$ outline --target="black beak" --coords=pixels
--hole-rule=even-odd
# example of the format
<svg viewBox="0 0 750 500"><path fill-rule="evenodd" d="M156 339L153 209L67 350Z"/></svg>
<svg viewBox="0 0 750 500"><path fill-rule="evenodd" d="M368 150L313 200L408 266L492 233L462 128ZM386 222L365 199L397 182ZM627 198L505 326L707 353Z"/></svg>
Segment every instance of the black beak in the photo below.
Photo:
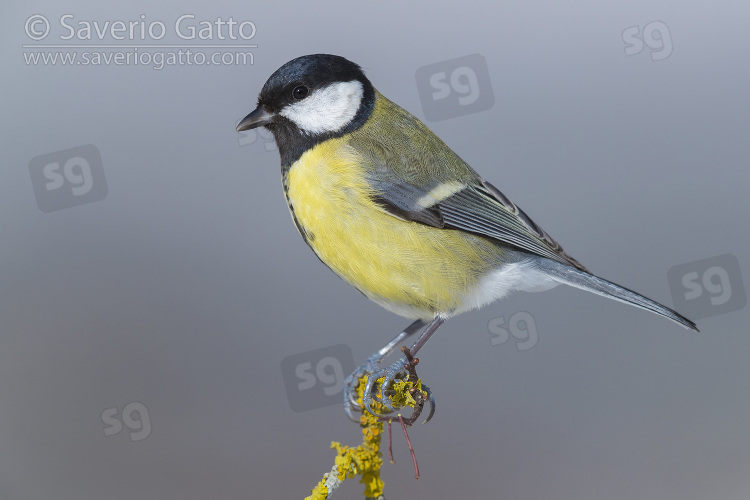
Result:
<svg viewBox="0 0 750 500"><path fill-rule="evenodd" d="M236 128L238 132L244 131L262 126L270 122L274 115L266 111L262 106L258 106L257 108L240 121Z"/></svg>

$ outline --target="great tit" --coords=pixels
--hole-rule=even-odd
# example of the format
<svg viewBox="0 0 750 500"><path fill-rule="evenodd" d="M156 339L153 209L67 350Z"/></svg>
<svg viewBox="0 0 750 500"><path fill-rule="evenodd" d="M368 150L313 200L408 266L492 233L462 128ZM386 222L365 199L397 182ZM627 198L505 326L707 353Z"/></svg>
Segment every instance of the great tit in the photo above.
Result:
<svg viewBox="0 0 750 500"><path fill-rule="evenodd" d="M488 304L516 290L543 291L562 283L658 313L689 329L699 331L694 323L675 311L626 288L593 275L493 185L483 179L421 121L377 92L358 65L337 55L315 54L292 59L273 73L262 88L255 109L237 124L238 132L265 126L274 136L280 154L283 191L294 223L302 237L323 263L366 296L392 312L416 320L374 356L355 374L370 373L366 395L373 391L373 380L385 375L384 386L393 380L403 363L372 375L382 359L405 337L425 328L411 350L414 355L447 318Z"/></svg>

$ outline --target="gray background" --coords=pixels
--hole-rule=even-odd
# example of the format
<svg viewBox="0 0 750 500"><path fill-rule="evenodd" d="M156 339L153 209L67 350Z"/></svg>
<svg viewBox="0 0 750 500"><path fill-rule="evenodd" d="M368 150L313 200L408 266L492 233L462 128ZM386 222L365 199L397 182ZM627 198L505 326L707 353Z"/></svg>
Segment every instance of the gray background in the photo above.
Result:
<svg viewBox="0 0 750 500"><path fill-rule="evenodd" d="M219 2L166 7L148 1L107 8L96 2L3 2L0 19L3 94L0 127L4 153L0 181L0 499L180 499L303 498L333 462L330 440L357 445L360 430L346 419L340 405L298 413L290 409L280 367L284 357L346 343L359 363L408 323L366 300L318 262L293 228L280 190L278 155L259 142L241 147L234 126L251 109L264 80L285 61L306 53L337 53L360 63L380 91L419 117L424 117L414 76L419 67L479 52L487 61L496 103L490 110L427 124L478 171L507 194L590 270L672 305L667 273L672 266L730 253L748 274L748 116L747 21L750 10L744 2L578 2L453 3L351 2ZM435 421L410 431L423 475L415 482L403 438L395 434L396 465L383 465L388 498L745 499L750 493L750 340L747 308L699 320L702 334L693 334L655 315L561 286L543 294L522 294L448 322L422 353L421 377L436 391L439 407ZM173 20L188 12L200 19L249 19L257 25L253 66L103 67L27 66L23 60L24 22L33 13L56 19L67 12L79 20ZM28 169L32 157L93 143L101 153L108 190L106 199L45 214L38 209ZM658 20L668 25L674 53L653 63L648 50L626 57L622 31ZM540 337L534 349L519 351L513 341L493 346L488 322L520 311L531 312ZM124 432L105 436L102 411L134 402L147 407L152 432L135 442ZM351 480L335 498L357 498L362 486Z"/></svg>

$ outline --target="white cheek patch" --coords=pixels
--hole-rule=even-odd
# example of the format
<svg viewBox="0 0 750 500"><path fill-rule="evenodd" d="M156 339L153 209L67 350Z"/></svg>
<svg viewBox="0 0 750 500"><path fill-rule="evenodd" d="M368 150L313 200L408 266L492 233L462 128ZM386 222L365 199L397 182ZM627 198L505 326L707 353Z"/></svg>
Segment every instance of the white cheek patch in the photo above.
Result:
<svg viewBox="0 0 750 500"><path fill-rule="evenodd" d="M293 122L302 130L310 134L338 131L351 121L359 108L363 95L363 87L360 81L354 80L349 82L338 82L313 91L307 98L283 108L279 113Z"/></svg>

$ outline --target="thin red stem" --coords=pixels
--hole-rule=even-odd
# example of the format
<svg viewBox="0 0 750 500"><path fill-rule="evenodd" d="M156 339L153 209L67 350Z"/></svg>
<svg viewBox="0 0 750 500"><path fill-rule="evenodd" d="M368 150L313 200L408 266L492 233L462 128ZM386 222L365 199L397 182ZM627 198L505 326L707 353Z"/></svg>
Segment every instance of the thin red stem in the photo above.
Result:
<svg viewBox="0 0 750 500"><path fill-rule="evenodd" d="M387 424L388 426L388 447L389 459L390 463L395 463L395 460L393 456L392 447L392 435L391 420L388 420Z"/></svg>
<svg viewBox="0 0 750 500"><path fill-rule="evenodd" d="M416 456L408 435L405 423L404 422L403 417L399 414L398 416L403 430L408 447L412 458L415 469L415 479L419 479L419 468L417 462Z"/></svg>

